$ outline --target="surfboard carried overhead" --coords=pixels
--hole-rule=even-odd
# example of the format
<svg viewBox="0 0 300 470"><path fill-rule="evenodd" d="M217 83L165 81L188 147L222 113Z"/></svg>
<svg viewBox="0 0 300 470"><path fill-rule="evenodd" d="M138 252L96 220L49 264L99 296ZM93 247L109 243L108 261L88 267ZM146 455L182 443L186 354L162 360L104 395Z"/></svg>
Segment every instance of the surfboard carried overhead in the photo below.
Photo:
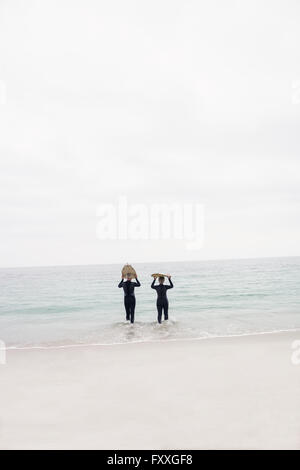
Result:
<svg viewBox="0 0 300 470"><path fill-rule="evenodd" d="M135 269L131 266L132 265L126 264L122 269L122 276L123 278L127 277L127 276L129 273L132 279L135 278L136 280L137 276Z"/></svg>
<svg viewBox="0 0 300 470"><path fill-rule="evenodd" d="M170 277L170 274L155 273L151 275L153 278L164 277Z"/></svg>

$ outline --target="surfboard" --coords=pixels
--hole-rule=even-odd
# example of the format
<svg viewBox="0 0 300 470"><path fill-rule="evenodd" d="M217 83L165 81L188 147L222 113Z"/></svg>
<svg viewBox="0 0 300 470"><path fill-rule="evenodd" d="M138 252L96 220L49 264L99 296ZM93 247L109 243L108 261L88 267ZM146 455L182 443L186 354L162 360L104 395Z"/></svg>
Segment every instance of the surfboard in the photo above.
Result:
<svg viewBox="0 0 300 470"><path fill-rule="evenodd" d="M168 277L171 275L169 274L155 273L151 275L151 276L155 278L156 277Z"/></svg>
<svg viewBox="0 0 300 470"><path fill-rule="evenodd" d="M124 277L125 278L129 273L131 276L131 278L137 278L137 275L135 270L131 265L127 264L122 268L121 274L122 272L122 277Z"/></svg>

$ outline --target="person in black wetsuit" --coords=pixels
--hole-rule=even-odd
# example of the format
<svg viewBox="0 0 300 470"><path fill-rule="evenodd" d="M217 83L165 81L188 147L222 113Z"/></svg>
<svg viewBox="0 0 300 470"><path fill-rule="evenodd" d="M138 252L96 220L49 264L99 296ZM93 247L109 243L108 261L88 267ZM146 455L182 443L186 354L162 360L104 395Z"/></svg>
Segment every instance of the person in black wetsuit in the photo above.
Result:
<svg viewBox="0 0 300 470"><path fill-rule="evenodd" d="M127 274L127 280L122 279L118 286L119 288L123 287L124 295L124 302L126 314L126 320L131 321L129 322L134 323L134 318L136 301L134 293L134 288L136 287L140 287L140 283L137 278L135 282L131 281L131 276Z"/></svg>
<svg viewBox="0 0 300 470"><path fill-rule="evenodd" d="M156 276L151 284L151 288L156 290L157 294L157 305L158 319L158 323L161 323L162 315L162 311L164 311L164 320L168 320L168 305L167 290L173 288L173 284L171 280L171 276L168 276L169 281L170 285L164 285L164 282L165 278L161 276L160 278L159 276L159 285L154 285L156 280Z"/></svg>

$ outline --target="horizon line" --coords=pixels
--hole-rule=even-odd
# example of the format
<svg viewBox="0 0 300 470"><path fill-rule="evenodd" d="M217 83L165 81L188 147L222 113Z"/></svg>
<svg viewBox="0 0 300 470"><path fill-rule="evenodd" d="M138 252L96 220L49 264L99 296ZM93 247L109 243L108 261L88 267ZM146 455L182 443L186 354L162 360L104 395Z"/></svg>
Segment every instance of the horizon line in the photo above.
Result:
<svg viewBox="0 0 300 470"><path fill-rule="evenodd" d="M279 255L277 256L262 256L230 258L209 258L193 260L185 260L163 261L134 261L129 264L141 264L176 263L192 263L199 262L222 261L234 261L262 259L269 259L292 258L299 258L300 255ZM120 265L128 263L123 261L124 262L119 262L96 263L70 264L59 264L47 265L49 264L41 265L27 265L5 266L0 266L0 269L40 268L69 267L97 266Z"/></svg>

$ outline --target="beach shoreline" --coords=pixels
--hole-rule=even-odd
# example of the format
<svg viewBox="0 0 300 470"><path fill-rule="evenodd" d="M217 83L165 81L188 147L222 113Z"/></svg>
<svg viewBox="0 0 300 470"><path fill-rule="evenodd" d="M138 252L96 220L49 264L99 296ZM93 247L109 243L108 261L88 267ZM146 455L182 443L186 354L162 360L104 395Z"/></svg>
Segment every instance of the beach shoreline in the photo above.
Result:
<svg viewBox="0 0 300 470"><path fill-rule="evenodd" d="M42 345L44 344L19 346L7 346L0 349L5 349L6 351L19 350L51 350L85 348L120 346L130 344L156 343L175 342L182 342L209 340L214 340L226 338L236 338L252 336L268 335L286 333L300 333L300 328L292 328L290 329L286 329L270 331L252 332L232 334L222 335L201 336L189 337L181 337L157 339L148 339L132 340L108 343L93 342L91 343L78 343L56 344L52 345L50 344ZM135 329L136 322L132 324L125 322L122 324L128 326Z"/></svg>
<svg viewBox="0 0 300 470"><path fill-rule="evenodd" d="M0 366L1 399L0 428L0 449L192 449L300 449L300 365L292 364L293 342L300 339L300 330L286 332L170 341L129 343L100 346L89 346L47 349L7 350L7 364Z"/></svg>

